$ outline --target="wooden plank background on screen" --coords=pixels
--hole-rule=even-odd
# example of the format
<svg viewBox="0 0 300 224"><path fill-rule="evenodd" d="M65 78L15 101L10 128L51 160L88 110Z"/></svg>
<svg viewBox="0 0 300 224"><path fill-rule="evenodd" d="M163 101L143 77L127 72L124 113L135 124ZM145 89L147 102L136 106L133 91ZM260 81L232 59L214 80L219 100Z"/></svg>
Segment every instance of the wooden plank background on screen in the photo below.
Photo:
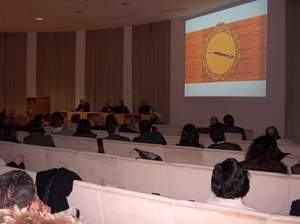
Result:
<svg viewBox="0 0 300 224"><path fill-rule="evenodd" d="M232 75L225 80L218 82L231 81L239 81L262 80L266 80L266 66L267 26L267 16L263 15L227 24L232 29L237 33L240 41L240 61L236 70ZM185 70L185 84L192 83L217 82L205 73L202 64L203 57L202 55L204 43L208 35L214 28L215 27L204 29L200 31L191 32L186 34Z"/></svg>

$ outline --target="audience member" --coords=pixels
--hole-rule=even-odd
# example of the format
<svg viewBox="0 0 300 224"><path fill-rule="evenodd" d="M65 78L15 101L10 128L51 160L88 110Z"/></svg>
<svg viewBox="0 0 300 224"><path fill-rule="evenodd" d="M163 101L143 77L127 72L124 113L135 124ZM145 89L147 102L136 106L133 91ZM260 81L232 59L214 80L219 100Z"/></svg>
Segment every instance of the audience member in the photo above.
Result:
<svg viewBox="0 0 300 224"><path fill-rule="evenodd" d="M91 128L91 129L96 130L106 130L106 128L103 124L102 121L103 123L103 118L99 115L95 115L93 118L93 124L94 124Z"/></svg>
<svg viewBox="0 0 300 224"><path fill-rule="evenodd" d="M133 139L133 142L145 143L156 144L161 144L165 145L167 144L165 139L164 138L161 134L161 133L156 130L154 131L151 130L152 126L151 122L147 120L141 120L139 124L140 134L141 135Z"/></svg>
<svg viewBox="0 0 300 224"><path fill-rule="evenodd" d="M32 120L34 121L30 124L30 128L29 131L30 135L25 137L23 141L24 144L38 145L41 146L55 147L54 141L50 135L45 135L45 131L40 125L39 121L36 121Z"/></svg>
<svg viewBox="0 0 300 224"><path fill-rule="evenodd" d="M229 158L222 162L217 164L214 168L211 180L211 189L214 194L208 199L207 203L220 206L240 209L249 210L256 210L246 206L243 199L247 194L250 188L249 181L249 175L247 170L243 169L241 165L237 160L233 158Z"/></svg>
<svg viewBox="0 0 300 224"><path fill-rule="evenodd" d="M51 117L50 120L50 126L52 126L53 127L52 134L61 135L72 136L74 133L74 131L65 127L65 119L63 115L59 112L54 112Z"/></svg>
<svg viewBox="0 0 300 224"><path fill-rule="evenodd" d="M113 112L116 113L123 113L127 114L130 113L128 109L124 104L124 103L123 99L120 99L119 102L119 104L113 108Z"/></svg>
<svg viewBox="0 0 300 224"><path fill-rule="evenodd" d="M220 123L217 117L213 116L210 118L210 123L209 127L212 128L216 126L216 125L220 125Z"/></svg>
<svg viewBox="0 0 300 224"><path fill-rule="evenodd" d="M199 133L197 128L192 124L186 124L183 129L181 135L180 141L178 145L183 146L195 147L204 148L204 146L203 145L199 143Z"/></svg>
<svg viewBox="0 0 300 224"><path fill-rule="evenodd" d="M25 169L24 158L24 156L19 154L18 153L15 157L15 159L7 164L5 165L7 166L20 169Z"/></svg>
<svg viewBox="0 0 300 224"><path fill-rule="evenodd" d="M15 126L11 123L6 124L3 128L2 126L2 131L0 133L0 140L3 141L7 141L11 142L20 143L17 139L16 130Z"/></svg>
<svg viewBox="0 0 300 224"><path fill-rule="evenodd" d="M64 213L60 213L53 216L49 213L50 210L48 206L46 206L39 200L37 196L33 179L24 171L14 170L0 175L0 217L1 223L6 224L12 224L10 223L19 224L43 224L50 223L57 224L61 223L70 224L80 224L80 222L68 215Z"/></svg>
<svg viewBox="0 0 300 224"><path fill-rule="evenodd" d="M35 187L33 179L25 172L20 170L11 171L0 175L0 208L12 208L16 205L21 209L27 207L33 211L37 211L36 197L35 192Z"/></svg>
<svg viewBox="0 0 300 224"><path fill-rule="evenodd" d="M281 138L277 129L273 126L268 126L270 127L267 127L265 131L265 135L267 135L271 137L276 141Z"/></svg>
<svg viewBox="0 0 300 224"><path fill-rule="evenodd" d="M84 98L80 99L80 104L77 106L76 111L83 112L90 112L90 106L88 102L84 99L82 99Z"/></svg>
<svg viewBox="0 0 300 224"><path fill-rule="evenodd" d="M278 145L279 144L293 144L293 141L288 139L283 139L279 134L279 132L277 128L273 126L270 126L266 128L265 133L265 134L270 136L274 138Z"/></svg>
<svg viewBox="0 0 300 224"><path fill-rule="evenodd" d="M85 119L80 119L80 120L77 126L76 131L73 135L74 136L81 137L96 138L97 136L98 135L92 132L91 131L91 125L89 120Z"/></svg>
<svg viewBox="0 0 300 224"><path fill-rule="evenodd" d="M250 146L245 159L241 164L246 169L262 171L273 172L281 173L286 174L288 173L287 167L281 162L278 159L278 147L276 142L272 137L265 135L263 136L257 137Z"/></svg>
<svg viewBox="0 0 300 224"><path fill-rule="evenodd" d="M147 104L145 100L142 100L141 102L141 106L139 108L139 114L150 114L150 111L151 107Z"/></svg>
<svg viewBox="0 0 300 224"><path fill-rule="evenodd" d="M230 143L225 141L225 136L224 131L221 126L216 126L213 128L211 128L210 133L210 137L214 143L207 148L219 149L228 150L233 150L240 151L242 150L240 146L238 144Z"/></svg>
<svg viewBox="0 0 300 224"><path fill-rule="evenodd" d="M126 141L130 141L130 139L124 136L117 134L116 133L118 127L118 123L114 115L112 114L111 114L106 117L106 127L108 134L108 135L105 139L115 140Z"/></svg>
<svg viewBox="0 0 300 224"><path fill-rule="evenodd" d="M109 113L113 112L113 108L110 104L110 101L108 100L104 102L104 105L102 109L101 108L101 112Z"/></svg>
<svg viewBox="0 0 300 224"><path fill-rule="evenodd" d="M235 126L234 123L234 119L232 115L226 114L228 115L225 115L223 119L224 125L224 131L227 132L236 133L240 133L242 136L242 140L246 140L245 130L243 128Z"/></svg>
<svg viewBox="0 0 300 224"><path fill-rule="evenodd" d="M42 126L43 126L44 118L42 114L37 114L33 119L28 122L27 126L27 130L29 133L31 129L36 128L38 127L43 129Z"/></svg>

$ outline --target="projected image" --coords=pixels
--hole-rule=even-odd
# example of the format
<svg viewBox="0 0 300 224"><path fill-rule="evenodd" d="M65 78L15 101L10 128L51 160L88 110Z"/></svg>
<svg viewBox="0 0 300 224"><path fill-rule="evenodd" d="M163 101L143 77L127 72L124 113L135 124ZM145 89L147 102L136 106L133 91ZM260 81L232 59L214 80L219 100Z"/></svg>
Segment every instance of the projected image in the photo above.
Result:
<svg viewBox="0 0 300 224"><path fill-rule="evenodd" d="M211 96L262 97L266 97L266 59L267 37L267 0L258 0L252 2L191 19L186 21L185 79L185 96Z"/></svg>

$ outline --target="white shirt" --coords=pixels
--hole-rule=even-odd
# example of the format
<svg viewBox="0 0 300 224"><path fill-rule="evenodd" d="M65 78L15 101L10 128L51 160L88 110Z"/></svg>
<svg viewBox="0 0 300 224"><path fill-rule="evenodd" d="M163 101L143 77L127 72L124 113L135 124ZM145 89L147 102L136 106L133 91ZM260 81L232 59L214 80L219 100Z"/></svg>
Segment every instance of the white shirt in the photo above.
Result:
<svg viewBox="0 0 300 224"><path fill-rule="evenodd" d="M242 198L230 199L221 198L214 195L211 195L207 201L207 203L219 206L228 207L232 208L248 210L252 211L256 211L256 209L249 207L247 207L244 203L244 202Z"/></svg>

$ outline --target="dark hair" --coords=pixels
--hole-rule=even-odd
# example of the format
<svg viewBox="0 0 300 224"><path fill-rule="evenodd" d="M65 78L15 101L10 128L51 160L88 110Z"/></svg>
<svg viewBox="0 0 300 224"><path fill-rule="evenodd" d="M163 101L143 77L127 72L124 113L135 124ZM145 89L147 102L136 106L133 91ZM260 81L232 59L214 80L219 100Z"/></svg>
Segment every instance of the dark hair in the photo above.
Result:
<svg viewBox="0 0 300 224"><path fill-rule="evenodd" d="M210 137L214 143L225 141L225 136L223 128L217 125L215 127L211 128L209 135L210 133Z"/></svg>
<svg viewBox="0 0 300 224"><path fill-rule="evenodd" d="M271 137L267 135L265 135L263 136L257 137L252 143L250 146L248 151L246 155L246 160L259 160L263 161L264 160L268 160L273 159L271 160L276 160L278 155L278 146L275 140Z"/></svg>
<svg viewBox="0 0 300 224"><path fill-rule="evenodd" d="M180 140L179 145L184 146L199 146L199 133L197 128L192 124L186 124L183 129L182 131Z"/></svg>
<svg viewBox="0 0 300 224"><path fill-rule="evenodd" d="M152 126L151 122L148 120L141 120L139 123L139 128L141 133L147 132L151 130Z"/></svg>
<svg viewBox="0 0 300 224"><path fill-rule="evenodd" d="M35 195L35 186L33 180L27 173L23 171L15 170L16 171L11 171L0 175L0 208L13 208L14 205L16 205L21 209L25 207L29 206L34 199Z"/></svg>
<svg viewBox="0 0 300 224"><path fill-rule="evenodd" d="M267 135L273 138L275 139L273 140L277 140L281 138L277 129L278 128L273 127L275 126L269 126L271 127L267 127L265 131L265 135Z"/></svg>
<svg viewBox="0 0 300 224"><path fill-rule="evenodd" d="M114 115L113 114L109 114L106 118L105 123L106 128L109 134L110 133L114 133L116 130L118 126L118 123Z"/></svg>
<svg viewBox="0 0 300 224"><path fill-rule="evenodd" d="M243 169L241 165L237 160L233 158L229 158L222 162L217 164L214 168L213 173L211 180L211 188L215 195L222 198L231 199L240 198L246 196L249 190L249 175L247 170Z"/></svg>
<svg viewBox="0 0 300 224"><path fill-rule="evenodd" d="M4 126L0 135L0 138L5 139L16 139L16 128L13 124L9 123Z"/></svg>
<svg viewBox="0 0 300 224"><path fill-rule="evenodd" d="M89 120L85 119L80 119L76 129L76 133L78 134L82 134L89 133L91 129L91 124Z"/></svg>
<svg viewBox="0 0 300 224"><path fill-rule="evenodd" d="M55 112L51 115L50 122L50 126L55 127L61 127L64 123L64 116L60 113L62 112Z"/></svg>
<svg viewBox="0 0 300 224"><path fill-rule="evenodd" d="M263 171L275 172L282 173L287 173L287 169L285 165L284 164L280 162L280 157L282 157L282 153L279 149L276 142L272 137L265 135L263 136L257 137L250 146L248 152L247 152L245 161L242 162L243 167L249 169Z"/></svg>
<svg viewBox="0 0 300 224"><path fill-rule="evenodd" d="M29 133L38 133L45 134L45 130L41 127L41 121L38 119L34 119L30 121L29 122L27 125L27 129Z"/></svg>
<svg viewBox="0 0 300 224"><path fill-rule="evenodd" d="M224 125L227 126L231 127L234 126L234 119L232 115L228 114L224 116L223 121Z"/></svg>

